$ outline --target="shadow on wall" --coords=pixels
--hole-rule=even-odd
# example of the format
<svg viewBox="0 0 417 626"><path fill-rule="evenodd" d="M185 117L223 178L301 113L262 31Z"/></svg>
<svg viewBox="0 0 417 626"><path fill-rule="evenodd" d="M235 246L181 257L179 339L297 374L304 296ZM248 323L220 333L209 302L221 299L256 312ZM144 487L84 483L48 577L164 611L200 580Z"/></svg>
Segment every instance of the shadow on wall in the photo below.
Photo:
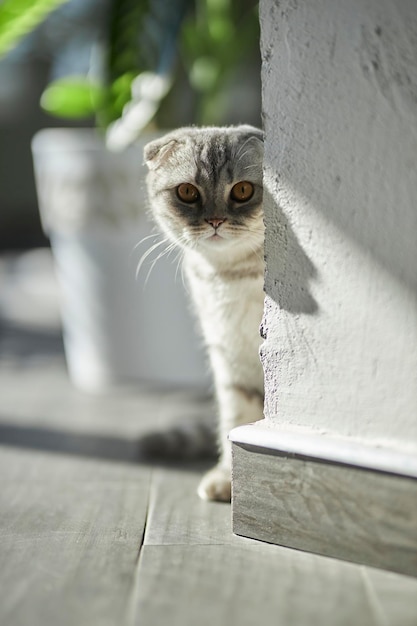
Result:
<svg viewBox="0 0 417 626"><path fill-rule="evenodd" d="M276 171L292 196L290 200L306 206L305 214L316 225L334 229L329 238L336 241L335 230L370 263L376 263L406 289L417 293L416 246L417 213L415 203L417 184L416 164L417 136L415 131L417 118L417 48L415 6L414 2L394 3L362 2L356 0L345 7L336 2L322 2L322 12L315 8L301 12L290 2L263 3L261 14L263 27L264 77L263 90L265 130L267 135L266 168L270 168L272 191L277 197L284 194L280 183L272 179ZM316 230L315 238L323 248L323 242ZM305 267L299 280L302 285L306 271ZM267 285L274 290L272 281Z"/></svg>
<svg viewBox="0 0 417 626"><path fill-rule="evenodd" d="M278 305L282 309L294 314L301 314L314 315L318 313L319 307L310 290L310 282L317 277L317 270L301 246L286 216L276 202L268 189L264 187L264 203L266 219L266 240L265 244L267 265L265 280L265 291ZM268 219L268 216L274 216L273 221Z"/></svg>

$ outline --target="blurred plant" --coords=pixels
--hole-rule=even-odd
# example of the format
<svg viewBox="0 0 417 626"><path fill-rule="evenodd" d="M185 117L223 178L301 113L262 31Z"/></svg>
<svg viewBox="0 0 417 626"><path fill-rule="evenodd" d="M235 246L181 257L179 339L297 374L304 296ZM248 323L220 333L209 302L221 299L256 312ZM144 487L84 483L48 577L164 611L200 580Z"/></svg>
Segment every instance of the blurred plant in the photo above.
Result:
<svg viewBox="0 0 417 626"><path fill-rule="evenodd" d="M0 7L0 57L12 50L19 41L41 23L54 10L68 0L38 0L34 2L33 0L4 0Z"/></svg>
<svg viewBox="0 0 417 626"><path fill-rule="evenodd" d="M259 44L258 6L256 2L242 2L242 0L195 0L194 11L184 22L181 34L181 49L183 62L187 71L190 83L199 96L199 104L196 116L199 122L203 124L217 122L221 116L220 98L225 86L231 79L239 64L246 61L251 51L257 48Z"/></svg>
<svg viewBox="0 0 417 626"><path fill-rule="evenodd" d="M107 83L109 87L107 94L104 123L107 128L107 144L114 149L120 149L129 144L152 119L157 112L161 101L171 89L177 57L178 43L181 26L194 0L113 0L110 13L110 29L107 70Z"/></svg>
<svg viewBox="0 0 417 626"><path fill-rule="evenodd" d="M215 123L221 120L223 90L239 64L258 43L259 33L256 0L108 0L104 4L106 32L98 35L97 39L103 51L97 64L97 53L93 63L83 75L64 75L51 82L42 94L41 105L47 112L60 117L79 118L95 115L98 126L107 129L108 144L115 149L122 148L133 140L158 112L160 104L174 84L174 77L179 68L185 68L189 83L197 98L195 121L202 124ZM23 38L41 24L58 6L72 3L67 0L5 0L0 6L0 56L6 54Z"/></svg>

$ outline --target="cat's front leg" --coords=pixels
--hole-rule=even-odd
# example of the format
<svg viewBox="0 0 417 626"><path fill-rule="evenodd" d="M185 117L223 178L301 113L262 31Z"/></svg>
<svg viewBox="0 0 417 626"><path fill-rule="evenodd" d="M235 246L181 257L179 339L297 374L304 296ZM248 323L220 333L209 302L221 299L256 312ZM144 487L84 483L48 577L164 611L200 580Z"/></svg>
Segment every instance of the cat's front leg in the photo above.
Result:
<svg viewBox="0 0 417 626"><path fill-rule="evenodd" d="M201 499L211 501L231 502L231 468L225 467L220 463L204 475L199 485L197 492Z"/></svg>
<svg viewBox="0 0 417 626"><path fill-rule="evenodd" d="M263 388L259 383L256 387L240 383L226 385L218 382L216 387L219 410L219 440L220 454L219 463L202 478L198 490L198 495L205 500L213 500L229 502L231 498L231 468L232 464L231 451L231 444L228 438L229 431L236 426L257 421L263 418Z"/></svg>

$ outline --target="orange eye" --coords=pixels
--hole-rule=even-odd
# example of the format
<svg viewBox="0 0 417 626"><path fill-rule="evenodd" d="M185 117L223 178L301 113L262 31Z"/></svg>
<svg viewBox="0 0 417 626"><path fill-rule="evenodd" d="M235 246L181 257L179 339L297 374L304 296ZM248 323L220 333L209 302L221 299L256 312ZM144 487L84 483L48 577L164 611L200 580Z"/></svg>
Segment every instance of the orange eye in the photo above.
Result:
<svg viewBox="0 0 417 626"><path fill-rule="evenodd" d="M189 183L181 183L177 188L177 194L180 200L186 203L193 203L199 200L200 194L197 188L193 185Z"/></svg>
<svg viewBox="0 0 417 626"><path fill-rule="evenodd" d="M237 202L245 202L249 200L253 196L254 192L254 188L253 184L247 181L242 181L235 184L232 188L230 194L231 199Z"/></svg>

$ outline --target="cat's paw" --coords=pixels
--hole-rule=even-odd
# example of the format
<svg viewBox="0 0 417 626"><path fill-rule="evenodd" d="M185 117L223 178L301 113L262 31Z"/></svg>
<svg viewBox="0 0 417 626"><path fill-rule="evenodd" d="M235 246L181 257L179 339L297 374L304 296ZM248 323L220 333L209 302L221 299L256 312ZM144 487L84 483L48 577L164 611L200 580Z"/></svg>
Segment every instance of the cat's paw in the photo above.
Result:
<svg viewBox="0 0 417 626"><path fill-rule="evenodd" d="M204 475L203 479L201 481L197 491L198 495L204 500L230 502L231 498L231 472L228 468L218 465Z"/></svg>

